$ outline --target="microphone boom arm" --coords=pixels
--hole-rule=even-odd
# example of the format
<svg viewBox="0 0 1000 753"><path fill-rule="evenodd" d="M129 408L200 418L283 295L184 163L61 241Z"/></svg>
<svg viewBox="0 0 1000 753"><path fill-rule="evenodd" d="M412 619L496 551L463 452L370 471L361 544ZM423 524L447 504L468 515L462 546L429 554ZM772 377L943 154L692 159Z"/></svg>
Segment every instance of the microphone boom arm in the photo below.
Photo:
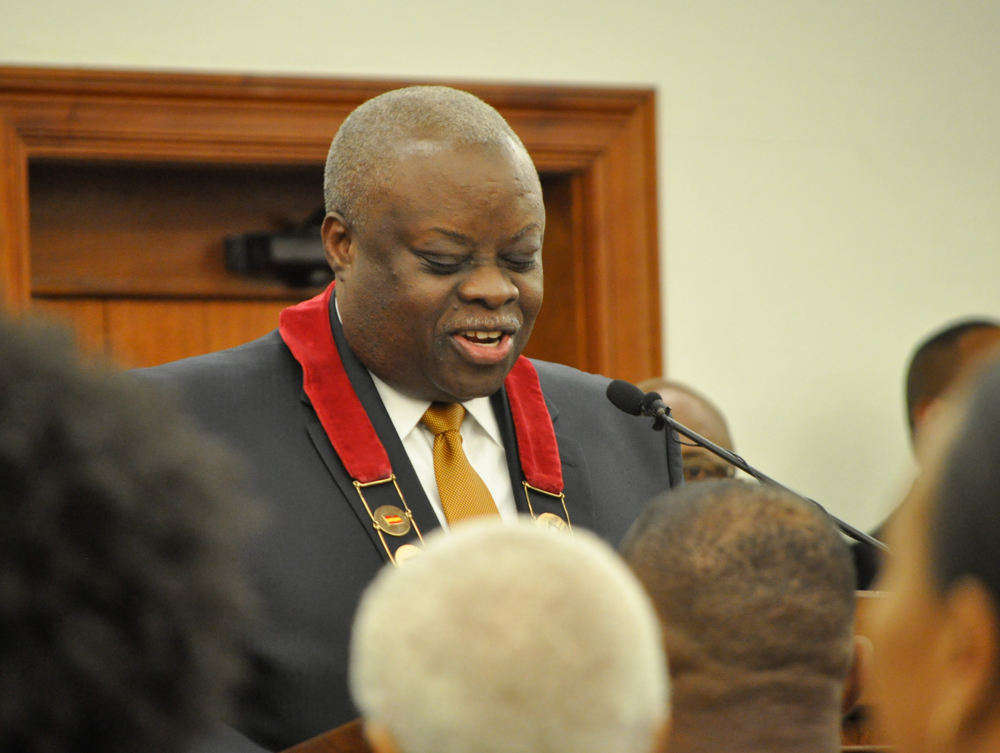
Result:
<svg viewBox="0 0 1000 753"><path fill-rule="evenodd" d="M716 445L672 418L660 400L660 405L655 408L653 429L662 430L666 425L753 477L762 483L782 489L815 505L827 515L839 530L851 538L867 544L887 553L891 551L887 545L834 516L825 509L820 503L789 488L751 466L742 458L734 453Z"/></svg>

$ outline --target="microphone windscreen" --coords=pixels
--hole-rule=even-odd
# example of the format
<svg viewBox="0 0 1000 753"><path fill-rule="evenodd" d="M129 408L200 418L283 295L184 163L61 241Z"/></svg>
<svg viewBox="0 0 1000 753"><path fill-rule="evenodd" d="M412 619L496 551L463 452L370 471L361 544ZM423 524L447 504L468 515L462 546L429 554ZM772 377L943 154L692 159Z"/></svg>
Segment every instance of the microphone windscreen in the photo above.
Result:
<svg viewBox="0 0 1000 753"><path fill-rule="evenodd" d="M616 407L624 412L637 416L642 414L643 400L645 395L641 389L630 383L623 380L614 380L608 385L606 393L609 400Z"/></svg>
<svg viewBox="0 0 1000 753"><path fill-rule="evenodd" d="M641 404L642 409L649 414L656 414L657 408L661 406L666 407L663 403L661 395L656 392L649 392L644 395Z"/></svg>

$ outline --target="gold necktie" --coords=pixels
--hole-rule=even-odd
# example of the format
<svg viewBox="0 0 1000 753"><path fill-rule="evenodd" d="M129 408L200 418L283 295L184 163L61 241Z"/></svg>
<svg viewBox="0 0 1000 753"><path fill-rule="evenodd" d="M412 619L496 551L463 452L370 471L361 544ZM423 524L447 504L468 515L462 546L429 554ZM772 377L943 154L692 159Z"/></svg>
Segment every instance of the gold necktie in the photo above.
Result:
<svg viewBox="0 0 1000 753"><path fill-rule="evenodd" d="M486 484L469 463L462 446L462 438L459 431L465 415L464 406L456 403L433 403L426 411L421 421L435 436L433 450L435 474L443 510L449 525L477 516L499 516L499 512Z"/></svg>

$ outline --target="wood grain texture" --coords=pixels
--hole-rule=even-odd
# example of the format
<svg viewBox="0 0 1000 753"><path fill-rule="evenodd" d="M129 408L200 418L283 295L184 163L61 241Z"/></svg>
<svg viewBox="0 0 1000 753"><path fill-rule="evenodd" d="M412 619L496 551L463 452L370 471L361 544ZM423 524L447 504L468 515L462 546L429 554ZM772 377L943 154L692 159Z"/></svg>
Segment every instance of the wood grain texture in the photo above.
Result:
<svg viewBox="0 0 1000 753"><path fill-rule="evenodd" d="M109 349L116 362L125 367L148 367L209 352L203 304L199 302L142 300L109 300L107 304L108 340Z"/></svg>
<svg viewBox="0 0 1000 753"><path fill-rule="evenodd" d="M546 225L543 251L544 301L524 355L570 365L586 363L586 347L587 327L586 308L578 305L583 302L582 287L579 283L577 272L584 266L576 253L582 248L575 235L572 175L542 174L543 195L546 211Z"/></svg>
<svg viewBox="0 0 1000 753"><path fill-rule="evenodd" d="M26 145L14 126L5 120L4 115L0 110L0 304L14 311L20 311L30 304L30 264L28 234L29 224L29 209L27 176L28 154Z"/></svg>
<svg viewBox="0 0 1000 753"><path fill-rule="evenodd" d="M126 367L147 367L237 346L262 336L276 328L280 311L296 301L289 301L119 300L109 299L104 303L107 320L107 346L109 355L120 365Z"/></svg>
<svg viewBox="0 0 1000 753"><path fill-rule="evenodd" d="M357 719L347 723L328 732L310 739L285 750L284 753L371 753L372 750L365 739L362 719Z"/></svg>
<svg viewBox="0 0 1000 753"><path fill-rule="evenodd" d="M99 161L120 168L125 164L146 163L154 173L167 165L217 165L221 171L241 166L322 166L333 134L350 111L366 99L409 82L363 81L17 68L0 68L0 280L8 308L24 308L31 298L33 277L46 296L79 296L96 275L76 275L69 283L39 259L37 279L31 267L37 251L71 259L80 244L50 223L53 215L41 213L29 237L28 167L42 181L44 160L81 170ZM575 334L573 366L636 381L662 372L656 224L655 99L651 90L489 85L446 81L477 94L498 108L521 137L541 172L562 175L571 185L573 302L559 318L586 323ZM116 280L132 290L104 290L101 295L156 295L247 298L286 297L279 291L253 289L253 283L221 280L204 268L204 276L178 284L169 267L160 280L160 291L149 291L149 279L136 281L128 257L99 283L111 288ZM116 229L122 248L148 251L152 230ZM198 239L175 226L179 243L190 260L205 252L207 228ZM218 233L230 226L220 210Z"/></svg>
<svg viewBox="0 0 1000 753"><path fill-rule="evenodd" d="M41 162L30 166L32 292L37 295L84 294L141 297L167 296L304 299L320 291L293 289L277 281L236 275L225 269L223 240L231 233L289 230L322 206L322 167L311 167L139 165Z"/></svg>
<svg viewBox="0 0 1000 753"><path fill-rule="evenodd" d="M217 301L203 303L207 350L211 352L237 346L261 337L278 327L280 311L290 305L294 305L295 301L266 301L262 302L242 301Z"/></svg>
<svg viewBox="0 0 1000 753"><path fill-rule="evenodd" d="M31 303L31 312L43 318L49 319L73 330L79 347L85 352L95 355L104 356L108 355L108 348L106 314L106 306L105 301L85 298L77 299L56 299L34 298Z"/></svg>

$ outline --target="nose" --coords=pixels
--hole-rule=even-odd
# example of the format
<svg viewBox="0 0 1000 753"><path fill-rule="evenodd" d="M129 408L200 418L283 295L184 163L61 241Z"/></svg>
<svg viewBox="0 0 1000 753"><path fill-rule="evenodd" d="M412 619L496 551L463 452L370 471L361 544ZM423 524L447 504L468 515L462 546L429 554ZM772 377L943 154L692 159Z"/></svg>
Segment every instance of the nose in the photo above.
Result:
<svg viewBox="0 0 1000 753"><path fill-rule="evenodd" d="M519 290L504 272L495 264L476 265L462 282L458 289L459 298L464 302L477 302L489 309L498 309L517 300L519 296Z"/></svg>

